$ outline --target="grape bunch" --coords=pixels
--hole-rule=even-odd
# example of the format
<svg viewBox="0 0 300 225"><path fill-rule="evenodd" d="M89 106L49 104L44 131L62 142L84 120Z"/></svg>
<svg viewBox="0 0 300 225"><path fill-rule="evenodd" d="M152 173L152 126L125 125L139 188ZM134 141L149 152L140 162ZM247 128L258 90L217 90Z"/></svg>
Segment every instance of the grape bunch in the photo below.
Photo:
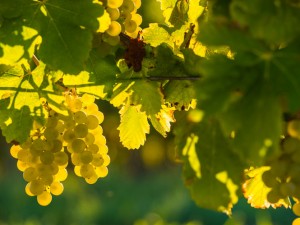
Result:
<svg viewBox="0 0 300 225"><path fill-rule="evenodd" d="M67 92L65 96L66 100L65 102L68 109L68 115L63 115L56 112L49 108L47 110L49 114L44 126L37 125L31 132L29 139L20 145L13 145L10 150L11 155L17 159L17 168L22 171L24 180L28 182L25 188L25 192L30 196L37 196L37 202L44 207L52 202L52 195L60 195L64 189L62 182L68 177L67 166L70 160L74 166L75 174L84 178L87 183L91 184L95 183L98 179L106 176L108 172L107 166L109 165L110 161L106 144L106 140L102 133L102 128L99 124L103 122L104 117L94 102L95 97L85 94L81 97L77 96L75 92Z"/></svg>
<svg viewBox="0 0 300 225"><path fill-rule="evenodd" d="M107 43L111 45L117 45L120 41L119 34L122 32L135 39L138 35L139 30L141 30L140 26L142 22L142 18L141 15L137 14L137 9L139 9L141 5L141 0L100 0L104 6L106 11L110 15L111 22L109 26L106 31L102 35L102 40Z"/></svg>
<svg viewBox="0 0 300 225"><path fill-rule="evenodd" d="M270 166L270 170L265 171L262 175L262 179L266 186L271 188L271 191L267 194L267 198L268 202L275 204L281 199L285 199L288 197L295 199L297 203L300 201L300 120L295 119L288 122L286 128L286 134L284 138L281 143L281 152L273 160L268 163L268 166ZM294 206L295 210L293 209L296 214L300 216L300 204L296 203ZM300 224L298 220L298 224Z"/></svg>

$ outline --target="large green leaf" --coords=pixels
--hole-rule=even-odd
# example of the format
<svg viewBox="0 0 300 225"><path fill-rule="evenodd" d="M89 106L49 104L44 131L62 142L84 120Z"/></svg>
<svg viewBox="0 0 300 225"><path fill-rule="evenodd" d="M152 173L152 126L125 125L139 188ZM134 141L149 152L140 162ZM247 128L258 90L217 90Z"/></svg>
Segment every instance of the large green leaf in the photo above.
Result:
<svg viewBox="0 0 300 225"><path fill-rule="evenodd" d="M88 58L91 47L93 32L97 30L99 26L97 19L103 14L103 8L98 4L93 3L91 0L76 0L75 2L70 0L62 1L56 0L40 1L26 0L12 1L4 0L5 7L1 9L0 13L4 19L3 27L0 31L0 35L2 44L0 46L5 55L10 57L10 49L18 50L16 56L6 63L13 63L24 57L28 59L32 57L34 44L37 35L41 36L42 41L38 51L38 57L48 65L55 69L59 69L65 72L73 74L79 73L83 69L84 63ZM11 8L16 9L15 15L10 17Z"/></svg>

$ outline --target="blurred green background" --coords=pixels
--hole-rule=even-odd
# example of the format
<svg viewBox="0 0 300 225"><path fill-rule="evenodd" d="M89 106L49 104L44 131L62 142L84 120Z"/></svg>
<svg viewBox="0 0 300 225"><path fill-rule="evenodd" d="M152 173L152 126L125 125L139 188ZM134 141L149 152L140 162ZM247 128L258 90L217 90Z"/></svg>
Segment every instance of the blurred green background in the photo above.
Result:
<svg viewBox="0 0 300 225"><path fill-rule="evenodd" d="M35 197L30 197L25 194L24 189L26 183L22 177L22 173L16 169L16 160L9 155L9 148L0 132L0 225L138 225L250 225L290 225L295 217L290 209L264 210L252 209L243 198L234 208L232 217L230 218L223 214L208 210L198 208L191 199L188 191L184 186L181 174L181 165L174 160L174 147L172 143L172 136L165 140L152 129L144 147L136 151L129 151L123 148L119 143L117 127L119 123L118 111L103 101L98 105L105 115L103 126L111 159L108 176L93 185L89 185L81 178L76 177L70 167L68 179L64 182L65 190L61 196L53 197L52 203L46 207L38 206ZM159 4L154 0L143 0L143 6L140 10L144 20L144 25L150 22L164 22L159 10Z"/></svg>

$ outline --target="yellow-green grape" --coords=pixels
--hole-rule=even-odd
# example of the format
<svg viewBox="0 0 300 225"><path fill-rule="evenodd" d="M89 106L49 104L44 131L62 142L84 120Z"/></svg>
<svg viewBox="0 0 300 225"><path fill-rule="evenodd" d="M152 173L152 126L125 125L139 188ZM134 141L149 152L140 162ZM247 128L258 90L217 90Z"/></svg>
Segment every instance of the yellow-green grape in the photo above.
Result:
<svg viewBox="0 0 300 225"><path fill-rule="evenodd" d="M294 219L292 225L300 225L300 218L296 218L295 221Z"/></svg>
<svg viewBox="0 0 300 225"><path fill-rule="evenodd" d="M36 165L37 173L38 171L39 176L43 176L47 174L53 175L52 174L53 171L51 165L47 165L40 163Z"/></svg>
<svg viewBox="0 0 300 225"><path fill-rule="evenodd" d="M43 164L50 164L52 163L54 159L54 155L53 153L49 151L47 151L43 152L40 156L40 159Z"/></svg>
<svg viewBox="0 0 300 225"><path fill-rule="evenodd" d="M87 145L89 145L93 144L95 140L95 137L92 133L88 133L85 138L85 141Z"/></svg>
<svg viewBox="0 0 300 225"><path fill-rule="evenodd" d="M40 204L42 206L46 206L50 204L52 200L52 195L47 191L43 191L41 194L37 195L37 200L38 204Z"/></svg>
<svg viewBox="0 0 300 225"><path fill-rule="evenodd" d="M118 8L123 4L123 0L107 0L107 6L110 8Z"/></svg>
<svg viewBox="0 0 300 225"><path fill-rule="evenodd" d="M138 26L137 25L135 21L133 20L126 20L124 24L125 28L126 31L130 33L131 33L135 32Z"/></svg>
<svg viewBox="0 0 300 225"><path fill-rule="evenodd" d="M17 168L21 171L23 172L25 169L29 167L27 163L25 162L23 162L19 160L17 162Z"/></svg>
<svg viewBox="0 0 300 225"><path fill-rule="evenodd" d="M56 162L58 166L62 166L67 165L68 161L68 155L64 152L58 152L54 154L54 158L55 164Z"/></svg>
<svg viewBox="0 0 300 225"><path fill-rule="evenodd" d="M93 103L88 105L87 104L86 111L88 114L93 114L97 112L98 111L99 111L97 104Z"/></svg>
<svg viewBox="0 0 300 225"><path fill-rule="evenodd" d="M106 41L109 45L114 46L118 45L120 42L120 37L118 36L111 36L108 34L104 34L105 38L105 43Z"/></svg>
<svg viewBox="0 0 300 225"><path fill-rule="evenodd" d="M134 11L135 9L135 5L133 1L131 0L124 0L124 1L121 7L122 13L122 14L124 13L125 15L130 13Z"/></svg>
<svg viewBox="0 0 300 225"><path fill-rule="evenodd" d="M44 131L44 135L47 140L52 140L56 139L59 135L58 131L54 128L56 127L52 128L54 127L47 127Z"/></svg>
<svg viewBox="0 0 300 225"><path fill-rule="evenodd" d="M294 204L292 208L293 211L295 215L300 216L300 203L298 202Z"/></svg>
<svg viewBox="0 0 300 225"><path fill-rule="evenodd" d="M39 139L37 139L33 141L31 146L30 147L30 151L32 155L40 156L39 155L41 154L44 149L44 144L43 140Z"/></svg>
<svg viewBox="0 0 300 225"><path fill-rule="evenodd" d="M137 26L141 25L142 23L142 16L138 14L132 14L131 20L134 20L136 22Z"/></svg>
<svg viewBox="0 0 300 225"><path fill-rule="evenodd" d="M10 149L10 153L12 157L17 159L18 158L17 155L18 157L18 152L22 149L20 145L12 145Z"/></svg>
<svg viewBox="0 0 300 225"><path fill-rule="evenodd" d="M102 154L97 153L93 155L93 158L92 163L95 167L99 167L103 165L104 161L103 156L102 158Z"/></svg>
<svg viewBox="0 0 300 225"><path fill-rule="evenodd" d="M96 167L95 171L99 178L100 176L102 178L107 176L108 172L108 171L107 167L103 166L99 167Z"/></svg>
<svg viewBox="0 0 300 225"><path fill-rule="evenodd" d="M75 122L72 117L65 117L64 120L64 125L66 129L70 129L74 128L75 124Z"/></svg>
<svg viewBox="0 0 300 225"><path fill-rule="evenodd" d="M300 140L292 137L288 137L284 139L283 143L282 147L283 145L283 150L288 153L292 153L296 151L296 150L300 150Z"/></svg>
<svg viewBox="0 0 300 225"><path fill-rule="evenodd" d="M106 8L106 10L109 14L112 21L117 20L120 16L120 12L118 8L108 8L110 7Z"/></svg>
<svg viewBox="0 0 300 225"><path fill-rule="evenodd" d="M87 117L85 113L86 112L81 111L77 111L79 112L74 113L74 121L77 123L81 124L86 123L87 119Z"/></svg>
<svg viewBox="0 0 300 225"><path fill-rule="evenodd" d="M97 116L93 115L88 115L87 118L87 122L86 124L88 129L91 130L95 129L97 128L99 124L99 120L98 120Z"/></svg>
<svg viewBox="0 0 300 225"><path fill-rule="evenodd" d="M78 153L83 152L86 147L86 146L85 142L81 139L76 139L72 141L71 147L73 151L73 152Z"/></svg>
<svg viewBox="0 0 300 225"><path fill-rule="evenodd" d="M30 183L27 183L25 187L25 193L29 196L35 196L31 193L30 188Z"/></svg>
<svg viewBox="0 0 300 225"><path fill-rule="evenodd" d="M76 174L78 177L82 177L81 172L80 174L81 166L75 166L74 169L75 176Z"/></svg>
<svg viewBox="0 0 300 225"><path fill-rule="evenodd" d="M65 126L63 122L60 120L58 120L56 127L56 129L60 134L63 133L64 129L65 131Z"/></svg>
<svg viewBox="0 0 300 225"><path fill-rule="evenodd" d="M107 145L103 144L104 145L99 145L99 153L103 154L107 154L108 153L108 149Z"/></svg>
<svg viewBox="0 0 300 225"><path fill-rule="evenodd" d="M35 180L37 178L38 174L35 168L33 167L29 167L25 169L23 173L23 177L25 181L29 182Z"/></svg>
<svg viewBox="0 0 300 225"><path fill-rule="evenodd" d="M104 161L103 166L108 166L110 163L110 158L107 154L103 154L103 157Z"/></svg>
<svg viewBox="0 0 300 225"><path fill-rule="evenodd" d="M99 124L101 124L104 120L104 114L102 112L98 111L93 114L94 115L98 118Z"/></svg>
<svg viewBox="0 0 300 225"><path fill-rule="evenodd" d="M76 125L74 129L74 133L77 138L82 138L86 137L86 136L88 133L88 125L86 124L79 124L77 125Z"/></svg>
<svg viewBox="0 0 300 225"><path fill-rule="evenodd" d="M67 170L64 168L60 168L58 172L55 176L55 179L53 180L59 181L63 181L67 178L68 174Z"/></svg>
<svg viewBox="0 0 300 225"><path fill-rule="evenodd" d="M106 138L102 135L97 135L96 137L97 139L95 141L96 144L101 145L105 145L106 143Z"/></svg>
<svg viewBox="0 0 300 225"><path fill-rule="evenodd" d="M80 153L80 159L83 164L87 164L91 162L92 162L93 159L93 155L91 151L84 151Z"/></svg>
<svg viewBox="0 0 300 225"><path fill-rule="evenodd" d="M59 165L56 163L51 163L53 164L49 165L49 170L51 174L52 175L56 175L58 173L59 169ZM67 164L63 165L64 167L68 165L65 165Z"/></svg>
<svg viewBox="0 0 300 225"><path fill-rule="evenodd" d="M101 126L97 126L97 128L89 131L95 136L96 139L96 137L99 138L98 136L101 136L103 133L103 128Z"/></svg>
<svg viewBox="0 0 300 225"><path fill-rule="evenodd" d="M91 176L92 177L85 178L85 181L89 184L93 184L97 182L98 178L97 174L96 173Z"/></svg>
<svg viewBox="0 0 300 225"><path fill-rule="evenodd" d="M80 153L73 153L71 156L71 160L74 166L81 166L82 164L81 160Z"/></svg>
<svg viewBox="0 0 300 225"><path fill-rule="evenodd" d="M118 36L121 32L121 27L120 23L119 23L116 21L112 21L110 25L109 24L109 28L106 31L106 33L110 35L111 36Z"/></svg>
<svg viewBox="0 0 300 225"><path fill-rule="evenodd" d="M30 158L30 151L28 150L22 149L18 152L17 156L18 160L22 161L23 162L29 162Z"/></svg>
<svg viewBox="0 0 300 225"><path fill-rule="evenodd" d="M85 164L80 167L80 172L81 176L85 178L89 178L93 176L95 174L95 170L93 166L89 164Z"/></svg>
<svg viewBox="0 0 300 225"><path fill-rule="evenodd" d="M52 146L51 151L55 153L61 151L63 147L63 144L61 140L60 140L57 139L53 141L53 145Z"/></svg>
<svg viewBox="0 0 300 225"><path fill-rule="evenodd" d="M65 142L70 143L76 139L76 138L75 134L73 130L69 129L70 130L66 130L63 135L63 139Z"/></svg>
<svg viewBox="0 0 300 225"><path fill-rule="evenodd" d="M29 188L30 192L34 195L38 195L42 193L43 193L44 189L45 191L45 186L43 182L40 180L34 180L29 183L30 184Z"/></svg>
<svg viewBox="0 0 300 225"><path fill-rule="evenodd" d="M56 127L56 126L58 122L58 121L57 117L53 117L55 116L47 118L47 123L46 121L45 127Z"/></svg>
<svg viewBox="0 0 300 225"><path fill-rule="evenodd" d="M141 6L141 0L131 0L134 2L136 10L137 8L138 10Z"/></svg>
<svg viewBox="0 0 300 225"><path fill-rule="evenodd" d="M300 139L300 120L293 120L289 122L288 121L287 130L288 134L293 137Z"/></svg>
<svg viewBox="0 0 300 225"><path fill-rule="evenodd" d="M53 184L54 178L51 174L44 174L44 175L40 177L43 183L47 186L51 185L52 182Z"/></svg>
<svg viewBox="0 0 300 225"><path fill-rule="evenodd" d="M88 146L88 151L92 152L94 154L98 152L99 150L99 146L95 144L92 144Z"/></svg>
<svg viewBox="0 0 300 225"><path fill-rule="evenodd" d="M64 187L62 183L60 182L53 182L50 186L50 192L54 195L61 195L64 189Z"/></svg>

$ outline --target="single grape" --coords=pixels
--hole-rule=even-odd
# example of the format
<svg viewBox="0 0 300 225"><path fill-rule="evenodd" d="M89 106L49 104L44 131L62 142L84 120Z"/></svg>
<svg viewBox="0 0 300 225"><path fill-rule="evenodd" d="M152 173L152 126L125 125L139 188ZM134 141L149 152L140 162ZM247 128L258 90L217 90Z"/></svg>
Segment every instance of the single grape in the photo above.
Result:
<svg viewBox="0 0 300 225"><path fill-rule="evenodd" d="M274 204L278 202L282 197L280 192L278 190L274 189L272 189L267 195L267 201L272 204Z"/></svg>
<svg viewBox="0 0 300 225"><path fill-rule="evenodd" d="M98 166L95 170L97 175L102 178L107 176L108 172L108 171L107 167L103 166L99 167Z"/></svg>
<svg viewBox="0 0 300 225"><path fill-rule="evenodd" d="M133 1L131 0L124 0L124 1L121 7L122 13L123 13L127 14L133 12L135 9L135 5Z"/></svg>
<svg viewBox="0 0 300 225"><path fill-rule="evenodd" d="M81 177L82 177L81 172L80 174L81 166L75 166L74 168L74 172L76 176Z"/></svg>
<svg viewBox="0 0 300 225"><path fill-rule="evenodd" d="M35 168L33 167L29 167L25 169L23 173L23 177L25 181L29 182L35 180L37 178L38 174Z"/></svg>
<svg viewBox="0 0 300 225"><path fill-rule="evenodd" d="M81 139L77 139L73 140L71 145L73 152L78 153L83 152L86 147L86 146L85 142Z"/></svg>
<svg viewBox="0 0 300 225"><path fill-rule="evenodd" d="M60 166L67 165L68 161L68 155L64 152L58 152L54 154L54 159L57 164L58 165Z"/></svg>
<svg viewBox="0 0 300 225"><path fill-rule="evenodd" d="M135 5L135 9L139 9L141 6L141 0L131 0L133 1Z"/></svg>
<svg viewBox="0 0 300 225"><path fill-rule="evenodd" d="M63 168L63 169L60 168L58 172L55 176L55 179L53 180L59 181L63 181L67 178L68 174L67 170Z"/></svg>
<svg viewBox="0 0 300 225"><path fill-rule="evenodd" d="M97 182L98 178L97 174L93 174L91 177L85 178L85 181L89 184L95 184Z"/></svg>
<svg viewBox="0 0 300 225"><path fill-rule="evenodd" d="M103 156L102 158L102 154L96 153L98 154L93 154L93 158L92 163L95 167L99 167L103 165L104 161Z"/></svg>
<svg viewBox="0 0 300 225"><path fill-rule="evenodd" d="M134 20L136 22L137 26L141 25L142 23L142 16L138 14L132 14L131 20Z"/></svg>
<svg viewBox="0 0 300 225"><path fill-rule="evenodd" d="M45 191L45 186L43 182L40 180L34 180L29 183L30 184L29 188L30 192L34 195L38 195L42 193L43 193L44 189Z"/></svg>
<svg viewBox="0 0 300 225"><path fill-rule="evenodd" d="M126 20L124 24L125 28L126 31L130 33L131 33L135 32L138 26L137 25L135 21L133 20Z"/></svg>
<svg viewBox="0 0 300 225"><path fill-rule="evenodd" d="M88 115L87 118L87 124L86 124L88 128L88 129L92 130L97 128L99 124L99 122L98 118L94 115Z"/></svg>
<svg viewBox="0 0 300 225"><path fill-rule="evenodd" d="M300 218L297 218L293 220L292 225L300 225Z"/></svg>
<svg viewBox="0 0 300 225"><path fill-rule="evenodd" d="M30 183L27 183L25 187L25 193L29 196L33 196L35 195L31 193L30 188Z"/></svg>
<svg viewBox="0 0 300 225"><path fill-rule="evenodd" d="M54 195L61 195L64 189L64 187L62 183L58 182L53 182L50 186L50 192Z"/></svg>
<svg viewBox="0 0 300 225"><path fill-rule="evenodd" d="M45 174L42 176L40 176L42 182L47 186L51 185L53 183L54 179L54 177L50 174Z"/></svg>
<svg viewBox="0 0 300 225"><path fill-rule="evenodd" d="M59 134L55 127L47 127L44 131L44 135L47 140L51 140L58 139L56 138L60 135Z"/></svg>
<svg viewBox="0 0 300 225"><path fill-rule="evenodd" d="M109 45L114 46L118 45L120 42L120 37L118 36L110 36L110 35L105 33L104 36L105 34L105 40L103 40L109 44Z"/></svg>
<svg viewBox="0 0 300 225"><path fill-rule="evenodd" d="M107 154L103 154L103 157L104 161L103 166L108 166L110 163L110 158Z"/></svg>
<svg viewBox="0 0 300 225"><path fill-rule="evenodd" d="M88 146L88 151L92 152L94 154L98 152L99 150L99 146L95 144L92 144Z"/></svg>
<svg viewBox="0 0 300 225"><path fill-rule="evenodd" d="M86 123L87 119L86 113L82 111L77 111L79 112L74 113L74 118L75 122L80 124L85 123Z"/></svg>
<svg viewBox="0 0 300 225"><path fill-rule="evenodd" d="M106 33L110 35L111 36L118 36L121 32L121 27L120 23L119 23L116 21L112 21L110 25L109 24L109 28L106 31Z"/></svg>
<svg viewBox="0 0 300 225"><path fill-rule="evenodd" d="M279 189L280 187L280 191L281 193L284 197L293 196L294 192L295 192L296 186L294 183L290 182L286 183L281 183Z"/></svg>
<svg viewBox="0 0 300 225"><path fill-rule="evenodd" d="M87 145L89 145L93 144L95 140L95 137L92 133L88 133L85 138L85 141Z"/></svg>
<svg viewBox="0 0 300 225"><path fill-rule="evenodd" d="M60 120L58 120L58 122L55 128L60 134L63 133L63 132L65 129L66 128L64 122L63 122Z"/></svg>
<svg viewBox="0 0 300 225"><path fill-rule="evenodd" d="M93 176L95 173L94 167L92 165L88 164L85 164L80 167L80 172L81 176L85 178L89 178Z"/></svg>
<svg viewBox="0 0 300 225"><path fill-rule="evenodd" d="M100 125L104 120L104 114L102 112L98 111L97 110L94 114L98 119Z"/></svg>
<svg viewBox="0 0 300 225"><path fill-rule="evenodd" d="M123 4L123 0L107 0L107 6L110 8L118 8Z"/></svg>
<svg viewBox="0 0 300 225"><path fill-rule="evenodd" d="M300 139L300 120L293 120L289 122L288 121L287 130L288 134L293 137Z"/></svg>
<svg viewBox="0 0 300 225"><path fill-rule="evenodd" d="M51 149L51 150L53 153L60 152L62 150L63 146L63 144L61 140L57 139L55 140L53 140L53 145Z"/></svg>
<svg viewBox="0 0 300 225"><path fill-rule="evenodd" d="M83 138L87 136L88 132L88 125L86 124L80 124L76 125L74 129L74 133L77 138Z"/></svg>
<svg viewBox="0 0 300 225"><path fill-rule="evenodd" d="M38 204L40 204L42 206L46 206L50 204L52 200L52 195L47 191L43 191L42 193L37 196L37 200Z"/></svg>
<svg viewBox="0 0 300 225"><path fill-rule="evenodd" d="M76 98L77 99L74 99L71 103L70 101L69 107L72 112L76 112L80 110L81 110L82 106L82 104L81 100Z"/></svg>
<svg viewBox="0 0 300 225"><path fill-rule="evenodd" d="M10 149L10 153L12 157L17 159L18 158L17 155L18 157L18 152L22 149L20 145L12 145Z"/></svg>
<svg viewBox="0 0 300 225"><path fill-rule="evenodd" d="M87 164L91 162L92 162L93 159L93 155L91 151L84 151L80 153L80 159L83 164Z"/></svg>
<svg viewBox="0 0 300 225"><path fill-rule="evenodd" d="M87 104L86 110L87 114L93 114L97 112L98 111L99 111L97 104L93 103L88 105Z"/></svg>
<svg viewBox="0 0 300 225"><path fill-rule="evenodd" d="M118 8L108 8L110 7L106 8L106 10L109 14L112 21L113 21L117 20L120 16L120 12Z"/></svg>
<svg viewBox="0 0 300 225"><path fill-rule="evenodd" d="M71 143L72 141L76 139L76 138L75 134L73 130L69 129L70 130L66 130L63 135L63 140L67 142L67 143Z"/></svg>
<svg viewBox="0 0 300 225"><path fill-rule="evenodd" d="M83 164L81 160L80 153L73 153L71 156L71 160L74 166L81 166Z"/></svg>
<svg viewBox="0 0 300 225"><path fill-rule="evenodd" d="M21 171L23 172L25 169L29 167L27 163L25 162L23 162L19 160L17 162L17 168Z"/></svg>
<svg viewBox="0 0 300 225"><path fill-rule="evenodd" d="M22 161L23 162L29 162L29 158L31 154L29 150L22 149L18 152L17 156L18 160Z"/></svg>
<svg viewBox="0 0 300 225"><path fill-rule="evenodd" d="M54 155L53 153L49 151L47 151L43 152L40 156L40 159L43 164L50 164L52 163L54 159Z"/></svg>
<svg viewBox="0 0 300 225"><path fill-rule="evenodd" d="M295 215L300 216L300 203L298 202L294 204L292 208L293 211Z"/></svg>

